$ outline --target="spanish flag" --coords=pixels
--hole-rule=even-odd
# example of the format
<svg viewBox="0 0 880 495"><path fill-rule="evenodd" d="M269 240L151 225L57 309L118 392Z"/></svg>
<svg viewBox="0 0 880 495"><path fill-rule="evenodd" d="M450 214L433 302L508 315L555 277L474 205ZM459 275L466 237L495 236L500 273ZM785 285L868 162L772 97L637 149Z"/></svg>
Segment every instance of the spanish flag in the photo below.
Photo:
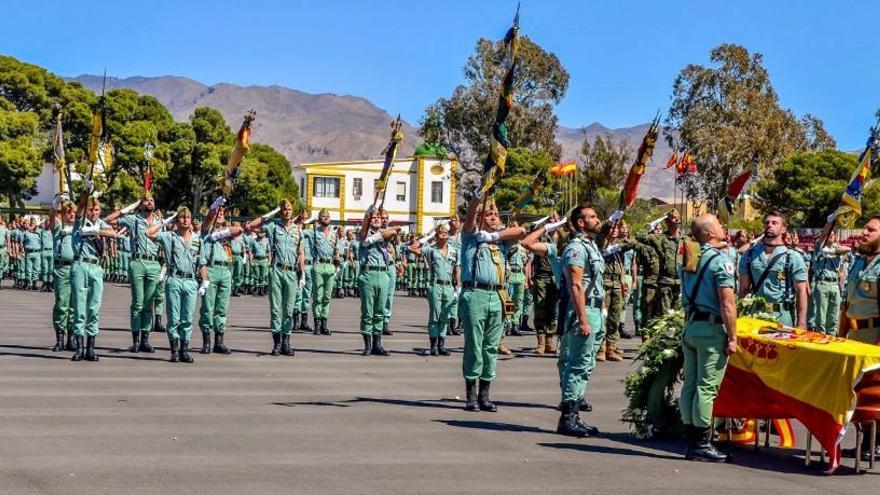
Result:
<svg viewBox="0 0 880 495"><path fill-rule="evenodd" d="M651 158L659 133L659 113L649 127L638 150L636 159L630 169L625 182L624 187L620 194L619 209L624 210L633 204L637 196L638 187L641 177L645 174L646 167Z"/></svg>
<svg viewBox="0 0 880 495"><path fill-rule="evenodd" d="M252 110L245 114L242 124L237 134L233 150L230 156L225 169L225 179L223 185L223 190L225 194L230 194L240 171L240 166L243 159L249 150L249 139L251 132L251 125L255 118L256 112Z"/></svg>
<svg viewBox="0 0 880 495"><path fill-rule="evenodd" d="M861 204L861 199L864 185L870 175L872 155L872 139L860 157L859 163L842 195L840 204L836 212L836 216L848 214L853 214L860 217L862 211Z"/></svg>
<svg viewBox="0 0 880 495"><path fill-rule="evenodd" d="M577 166L575 161L571 161L569 162L561 163L554 166L548 169L549 175L558 176L565 176L569 175L573 173L577 170Z"/></svg>

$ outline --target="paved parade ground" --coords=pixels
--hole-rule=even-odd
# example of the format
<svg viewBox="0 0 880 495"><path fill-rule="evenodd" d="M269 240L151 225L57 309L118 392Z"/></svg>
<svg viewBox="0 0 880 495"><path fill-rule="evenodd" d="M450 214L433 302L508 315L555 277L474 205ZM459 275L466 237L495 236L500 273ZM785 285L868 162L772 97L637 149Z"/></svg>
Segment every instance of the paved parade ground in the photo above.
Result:
<svg viewBox="0 0 880 495"><path fill-rule="evenodd" d="M533 355L534 335L508 339L517 355L503 358L492 391L500 410L495 414L462 411L463 382L460 374L462 337L448 337L453 356L428 358L416 354L426 343L426 301L397 294L388 358L359 356L362 341L357 331L359 307L356 299L334 300L329 321L333 336L293 335L296 357L270 357L271 338L267 330L268 303L265 298L233 298L226 341L233 349L231 356L194 354L195 364L169 363L165 334L153 334L156 354L128 354L128 288L107 283L98 345L101 362L70 362L70 352L52 353L51 294L2 290L0 300L0 493L604 493L875 493L880 483L880 467L868 475L854 476L850 457L833 477L823 476L819 467L803 468L804 431L798 430L798 450L734 448L734 465L697 464L682 460L683 442L634 441L618 418L624 404L621 380L633 362L599 364L588 396L596 411L582 416L603 431L601 438L575 439L556 435L558 391L554 358ZM636 341L624 341L628 357L632 357ZM196 329L191 347L200 347L201 337ZM854 444L851 432L844 445Z"/></svg>

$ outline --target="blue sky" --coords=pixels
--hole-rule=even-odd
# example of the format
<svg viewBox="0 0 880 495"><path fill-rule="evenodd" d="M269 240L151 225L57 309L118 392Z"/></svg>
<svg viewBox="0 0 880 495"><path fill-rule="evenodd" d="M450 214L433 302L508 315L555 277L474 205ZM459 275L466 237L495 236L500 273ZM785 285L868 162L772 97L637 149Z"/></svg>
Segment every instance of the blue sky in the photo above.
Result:
<svg viewBox="0 0 880 495"><path fill-rule="evenodd" d="M328 92L364 96L391 114L399 113L415 125L426 106L438 97L447 96L462 79L462 67L479 37L501 38L512 17L516 1L441 0L427 1L181 1L117 0L103 2L6 0L0 20L0 51L66 76L107 71L114 76L182 75L207 83L229 82L242 85L280 85L315 93ZM612 128L647 122L658 108L667 108L674 75L688 63L707 63L709 49L723 42L734 42L762 54L782 103L799 115L809 112L822 118L842 149L860 149L880 101L880 64L876 63L880 36L880 1L807 1L580 1L524 0L522 7L522 32L559 57L571 74L569 92L557 110L562 125L580 127L597 121Z"/></svg>

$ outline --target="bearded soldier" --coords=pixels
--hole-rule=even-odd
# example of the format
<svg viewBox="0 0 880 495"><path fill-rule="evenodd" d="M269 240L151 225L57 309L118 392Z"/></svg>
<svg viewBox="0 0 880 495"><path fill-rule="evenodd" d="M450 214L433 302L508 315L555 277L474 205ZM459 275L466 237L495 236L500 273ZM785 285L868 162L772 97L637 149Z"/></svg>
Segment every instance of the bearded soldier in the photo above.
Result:
<svg viewBox="0 0 880 495"><path fill-rule="evenodd" d="M764 216L764 234L761 242L750 248L741 257L739 267L739 297L751 294L761 297L771 304L771 312L777 321L788 326L806 327L807 305L807 270L802 256L785 246L786 221L780 213L771 212Z"/></svg>
<svg viewBox="0 0 880 495"><path fill-rule="evenodd" d="M525 231L520 226L498 231L501 227L499 213L493 202L483 202L483 193L477 192L469 204L462 232L461 271L462 289L460 301L460 313L465 336L462 369L466 387L466 399L465 410L470 411L478 410L495 412L497 407L490 399L490 386L496 375L497 354L503 333L505 314L504 300L507 296L507 276L505 268L506 253L514 243L525 236ZM482 217L477 217L482 202L483 206Z"/></svg>
<svg viewBox="0 0 880 495"><path fill-rule="evenodd" d="M371 206L366 210L358 237L360 241L359 255L360 273L358 282L361 305L360 329L364 342L363 356L372 355L388 356L387 352L382 345L382 330L384 325L388 302L388 290L394 287L390 283L390 272L394 269L389 250L390 240L398 235L399 227L382 228L382 215Z"/></svg>
<svg viewBox="0 0 880 495"><path fill-rule="evenodd" d="M199 268L198 263L200 247L200 239L191 226L191 211L185 206L179 208L175 214L163 220L162 224L156 224L148 229L147 236L157 241L162 245L167 272L165 285L168 329L166 329L170 348L170 361L190 363L194 361L189 352L189 344L191 336L198 288L197 275L203 280L208 280L208 275L205 266ZM163 227L168 227L173 221L176 228L172 231L159 231Z"/></svg>
<svg viewBox="0 0 880 495"><path fill-rule="evenodd" d="M305 261L302 231L296 223L292 202L284 198L277 208L247 224L249 231L261 227L272 254L272 263L269 276L270 327L273 335L273 347L271 354L295 355L290 343L290 337L296 323L295 315L297 292L306 286L305 271ZM279 211L281 219L268 222Z"/></svg>

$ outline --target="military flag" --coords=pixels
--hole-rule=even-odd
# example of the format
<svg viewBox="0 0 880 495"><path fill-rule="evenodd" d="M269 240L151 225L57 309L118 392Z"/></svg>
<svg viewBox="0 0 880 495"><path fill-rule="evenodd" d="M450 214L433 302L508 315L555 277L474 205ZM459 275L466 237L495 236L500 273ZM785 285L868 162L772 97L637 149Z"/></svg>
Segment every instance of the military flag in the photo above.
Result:
<svg viewBox="0 0 880 495"><path fill-rule="evenodd" d="M400 115L391 123L391 137L384 151L384 158L383 167L380 173L380 176L375 185L374 206L381 195L382 200L382 204L384 204L385 191L387 186L387 181L393 168L398 148L404 137L402 130L402 121Z"/></svg>
<svg viewBox="0 0 880 495"><path fill-rule="evenodd" d="M89 144L89 161L90 167L87 179L92 180L96 166L101 168L101 172L105 172L110 168L112 159L112 146L110 143L108 129L106 123L106 97L105 93L106 85L106 72L105 70L102 86L102 91L98 101L98 105L92 120L92 129Z"/></svg>
<svg viewBox="0 0 880 495"><path fill-rule="evenodd" d="M735 211L737 198L745 191L753 176L757 176L757 161L754 161L752 167L739 175L731 181L727 188L725 198L723 198L717 208L719 217L722 223L726 223L733 215Z"/></svg>
<svg viewBox="0 0 880 495"><path fill-rule="evenodd" d="M630 169L625 182L624 187L620 194L619 209L624 210L632 205L636 198L639 182L644 173L653 153L659 133L659 121L660 117L659 112L650 125L637 152L636 159Z"/></svg>
<svg viewBox="0 0 880 495"><path fill-rule="evenodd" d="M872 164L873 156L880 145L880 126L876 126L871 128L869 137L867 141L866 146L859 158L858 166L856 167L848 184L842 195L840 204L835 213L835 217L848 214L861 215L861 199L864 186L870 175Z"/></svg>
<svg viewBox="0 0 880 495"><path fill-rule="evenodd" d="M251 132L252 123L255 119L256 111L250 110L244 115L242 124L237 134L235 144L226 166L223 184L223 188L224 195L228 195L232 190L240 172L241 164L244 157L249 152L249 139Z"/></svg>
<svg viewBox="0 0 880 495"><path fill-rule="evenodd" d="M554 166L548 169L549 175L558 176L566 176L572 174L577 170L577 166L575 161L571 161L569 162L561 163Z"/></svg>
<svg viewBox="0 0 880 495"><path fill-rule="evenodd" d="M52 140L53 142L53 154L55 169L59 176L59 194L67 193L70 197L70 174L66 164L62 123L62 110L60 104L56 103L52 107L55 120L55 127Z"/></svg>
<svg viewBox="0 0 880 495"><path fill-rule="evenodd" d="M519 37L519 5L513 23L506 34L503 43L505 54L506 73L503 80L499 97L497 110L490 137L489 153L483 165L483 175L482 192L487 193L494 187L500 177L504 174L508 149L510 145L507 128L505 122L513 106L513 88L517 59L517 54L520 42Z"/></svg>
<svg viewBox="0 0 880 495"><path fill-rule="evenodd" d="M678 155L676 151L673 151L673 152L670 156L667 161L667 163L664 169L668 169L672 167L677 165L679 159Z"/></svg>

